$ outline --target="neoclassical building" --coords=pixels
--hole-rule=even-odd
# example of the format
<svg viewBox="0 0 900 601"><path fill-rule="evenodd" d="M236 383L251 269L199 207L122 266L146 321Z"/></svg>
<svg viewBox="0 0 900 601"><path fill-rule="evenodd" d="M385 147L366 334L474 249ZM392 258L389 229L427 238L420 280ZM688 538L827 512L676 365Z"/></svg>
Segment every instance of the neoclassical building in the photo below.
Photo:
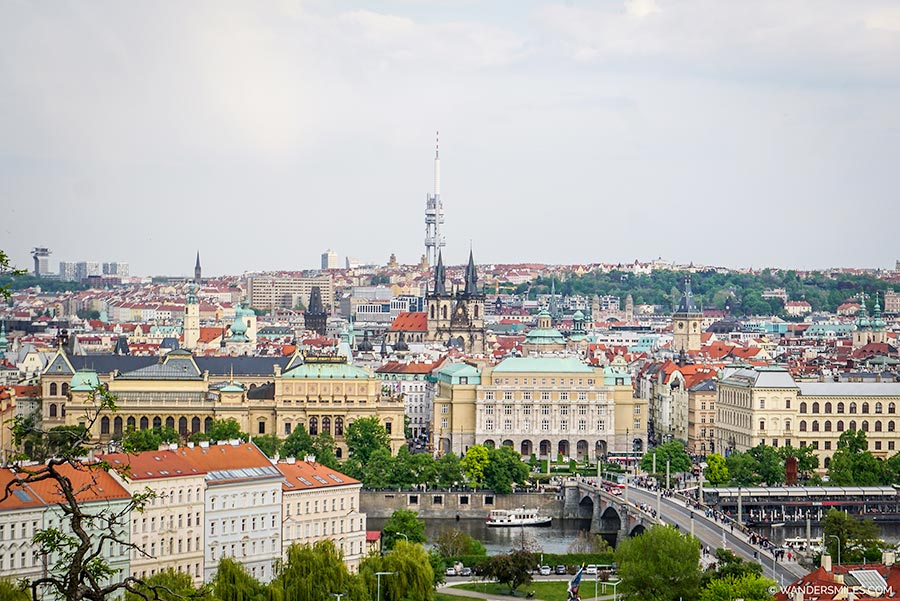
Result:
<svg viewBox="0 0 900 601"><path fill-rule="evenodd" d="M348 364L345 357L296 354L287 361L285 366L276 361L270 363L271 372L266 381L253 377L237 380L231 375L220 378L211 377L209 370L201 370L198 359L186 351L177 350L169 353L157 362L126 372L114 370L103 375L88 369L75 370L63 383L51 368L44 385L50 391L56 385L57 396L47 400L47 418L70 425L86 423L93 404L93 390L104 384L117 398L118 410L113 414L103 416L95 425L94 437L102 441L115 439L129 428L142 429L165 426L173 428L185 437L197 432L207 431L215 419L233 418L252 436L274 433L284 437L301 424L313 435L326 431L335 437L339 457L345 456L344 432L354 419L377 415L390 434L392 451L396 452L405 442L403 401L382 387L382 381L367 370ZM56 359L64 363L69 360L60 352ZM58 398L64 383L67 397Z"/></svg>
<svg viewBox="0 0 900 601"><path fill-rule="evenodd" d="M646 446L646 401L634 397L629 373L623 357L617 357L607 368L591 367L572 357L525 357L505 359L495 366L478 367L464 363L446 364L435 372L437 390L434 405L434 435L438 451L464 454L471 445L512 446L524 456L534 454L539 457L562 455L580 460L592 460L608 453L641 452Z"/></svg>

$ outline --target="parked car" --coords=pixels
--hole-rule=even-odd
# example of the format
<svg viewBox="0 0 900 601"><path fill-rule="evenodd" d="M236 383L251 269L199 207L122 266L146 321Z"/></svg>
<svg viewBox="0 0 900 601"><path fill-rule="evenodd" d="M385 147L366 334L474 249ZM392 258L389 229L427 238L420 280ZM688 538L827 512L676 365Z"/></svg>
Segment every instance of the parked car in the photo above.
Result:
<svg viewBox="0 0 900 601"><path fill-rule="evenodd" d="M540 566L539 571L540 575L545 576L550 576L552 572L550 566L544 565L545 566Z"/></svg>
<svg viewBox="0 0 900 601"><path fill-rule="evenodd" d="M568 571L567 566L563 565L557 565L555 569L555 573L558 575L566 575Z"/></svg>
<svg viewBox="0 0 900 601"><path fill-rule="evenodd" d="M590 564L585 567L585 574L590 575L597 575L598 571L597 565L593 564Z"/></svg>
<svg viewBox="0 0 900 601"><path fill-rule="evenodd" d="M453 567L448 567L445 572L446 577L447 576L456 576L457 572L455 568Z"/></svg>
<svg viewBox="0 0 900 601"><path fill-rule="evenodd" d="M459 575L463 576L467 577L472 575L472 569L469 567L464 567L460 570Z"/></svg>

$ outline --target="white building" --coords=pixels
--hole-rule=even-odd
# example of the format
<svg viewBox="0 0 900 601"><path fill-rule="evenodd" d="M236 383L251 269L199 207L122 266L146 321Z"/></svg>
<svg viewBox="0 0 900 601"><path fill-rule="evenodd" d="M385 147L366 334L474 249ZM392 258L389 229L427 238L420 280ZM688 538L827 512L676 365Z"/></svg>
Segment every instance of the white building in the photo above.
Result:
<svg viewBox="0 0 900 601"><path fill-rule="evenodd" d="M432 431L431 422L433 415L434 387L428 384L427 377L440 366L442 360L435 362L428 359L422 361L390 361L384 364L376 370L376 375L384 380L385 384L391 388L396 395L403 395L405 415L409 418L409 427L413 437L426 436Z"/></svg>

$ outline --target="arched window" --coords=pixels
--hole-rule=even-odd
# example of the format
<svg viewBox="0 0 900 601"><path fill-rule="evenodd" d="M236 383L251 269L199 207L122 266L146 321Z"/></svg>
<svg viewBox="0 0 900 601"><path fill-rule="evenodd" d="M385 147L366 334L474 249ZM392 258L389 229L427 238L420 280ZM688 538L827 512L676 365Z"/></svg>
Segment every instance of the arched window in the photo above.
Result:
<svg viewBox="0 0 900 601"><path fill-rule="evenodd" d="M882 423L879 419L874 422L874 431L877 432L882 432Z"/></svg>
<svg viewBox="0 0 900 601"><path fill-rule="evenodd" d="M67 383L62 383L61 388L61 395L66 396L69 392L69 384Z"/></svg>
<svg viewBox="0 0 900 601"><path fill-rule="evenodd" d="M812 431L814 432L818 432L819 430L819 423L817 420L813 420L812 423Z"/></svg>
<svg viewBox="0 0 900 601"><path fill-rule="evenodd" d="M802 415L803 414L807 413L807 403L805 402L801 402L800 405L799 411Z"/></svg>
<svg viewBox="0 0 900 601"><path fill-rule="evenodd" d="M807 431L807 423L805 420L801 420L799 424L799 429L802 433Z"/></svg>
<svg viewBox="0 0 900 601"><path fill-rule="evenodd" d="M895 423L893 420L889 420L888 423L888 432L894 432L895 430Z"/></svg>
<svg viewBox="0 0 900 601"><path fill-rule="evenodd" d="M836 425L836 429L839 433L844 431L844 423L842 420L838 420Z"/></svg>
<svg viewBox="0 0 900 601"><path fill-rule="evenodd" d="M430 319L435 319L435 307L433 304L430 308Z"/></svg>
<svg viewBox="0 0 900 601"><path fill-rule="evenodd" d="M856 431L857 429L857 424L855 420L851 420L848 425L848 429L852 431Z"/></svg>
<svg viewBox="0 0 900 601"><path fill-rule="evenodd" d="M113 420L113 434L117 437L121 437L123 433L123 421L122 417L118 416Z"/></svg>
<svg viewBox="0 0 900 601"><path fill-rule="evenodd" d="M65 404L61 404L60 407L60 415L61 417L65 417L66 415L66 406Z"/></svg>
<svg viewBox="0 0 900 601"><path fill-rule="evenodd" d="M57 384L54 382L50 384L49 388L49 392L50 396L57 396L58 388Z"/></svg>
<svg viewBox="0 0 900 601"><path fill-rule="evenodd" d="M318 435L318 418L314 417L309 417L309 435Z"/></svg>
<svg viewBox="0 0 900 601"><path fill-rule="evenodd" d="M136 425L136 421L134 416L131 416L127 418L126 423L126 428L131 430L135 429Z"/></svg>
<svg viewBox="0 0 900 601"><path fill-rule="evenodd" d="M826 457L824 460L824 466L826 469L829 468L831 458L830 457Z"/></svg>
<svg viewBox="0 0 900 601"><path fill-rule="evenodd" d="M856 414L857 412L857 406L855 402L851 402L849 405L849 413L852 414Z"/></svg>
<svg viewBox="0 0 900 601"><path fill-rule="evenodd" d="M158 416L157 416L153 418L153 428L157 429L162 427L162 419Z"/></svg>
<svg viewBox="0 0 900 601"><path fill-rule="evenodd" d="M479 316L479 307L476 303L474 306L473 313L475 319L476 317L476 320Z"/></svg>
<svg viewBox="0 0 900 601"><path fill-rule="evenodd" d="M110 432L110 421L108 416L103 416L101 419L101 435L108 435Z"/></svg>
<svg viewBox="0 0 900 601"><path fill-rule="evenodd" d="M53 418L57 417L57 406L54 402L49 405L49 417Z"/></svg>
<svg viewBox="0 0 900 601"><path fill-rule="evenodd" d="M200 431L200 418L198 417L194 417L191 421L191 429L192 433L196 433Z"/></svg>
<svg viewBox="0 0 900 601"><path fill-rule="evenodd" d="M824 432L828 432L832 431L832 423L829 419L824 422Z"/></svg>
<svg viewBox="0 0 900 601"><path fill-rule="evenodd" d="M207 433L211 430L214 421L212 417L206 417L204 420L204 426L203 431Z"/></svg>
<svg viewBox="0 0 900 601"><path fill-rule="evenodd" d="M175 421L173 417L170 416L166 418L166 427L174 430L175 426Z"/></svg>
<svg viewBox="0 0 900 601"><path fill-rule="evenodd" d="M828 414L832 413L832 403L830 402L826 402L824 406L825 408L825 413L829 413Z"/></svg>
<svg viewBox="0 0 900 601"><path fill-rule="evenodd" d="M145 416L140 418L140 428L141 430L145 430L149 428L149 422L148 418Z"/></svg>
<svg viewBox="0 0 900 601"><path fill-rule="evenodd" d="M862 413L864 414L868 414L870 409L869 403L867 402L863 402L862 405Z"/></svg>
<svg viewBox="0 0 900 601"><path fill-rule="evenodd" d="M329 417L323 417L321 425L322 433L329 434L331 433L331 421Z"/></svg>
<svg viewBox="0 0 900 601"><path fill-rule="evenodd" d="M838 402L837 405L837 413L842 414L845 412L845 406L843 402Z"/></svg>
<svg viewBox="0 0 900 601"><path fill-rule="evenodd" d="M445 305L441 307L441 317L442 319L446 319L447 317L447 306Z"/></svg>
<svg viewBox="0 0 900 601"><path fill-rule="evenodd" d="M812 413L817 414L820 412L820 406L818 402L813 402L812 407Z"/></svg>
<svg viewBox="0 0 900 601"><path fill-rule="evenodd" d="M891 414L895 414L896 412L896 406L894 402L890 402L888 405L888 413Z"/></svg>
<svg viewBox="0 0 900 601"><path fill-rule="evenodd" d="M864 432L868 432L869 430L869 423L867 420L863 420L861 426L862 424L862 431Z"/></svg>
<svg viewBox="0 0 900 601"><path fill-rule="evenodd" d="M879 414L883 413L883 406L882 402L876 402L875 405L875 414Z"/></svg>
<svg viewBox="0 0 900 601"><path fill-rule="evenodd" d="M336 447L335 450L335 456L337 459L341 459L342 457L342 450L340 447Z"/></svg>
<svg viewBox="0 0 900 601"><path fill-rule="evenodd" d="M344 433L343 418L336 416L334 424L334 436L343 436Z"/></svg>
<svg viewBox="0 0 900 601"><path fill-rule="evenodd" d="M179 434L184 435L188 434L187 433L188 421L186 417L183 416L179 418L178 426L178 430Z"/></svg>

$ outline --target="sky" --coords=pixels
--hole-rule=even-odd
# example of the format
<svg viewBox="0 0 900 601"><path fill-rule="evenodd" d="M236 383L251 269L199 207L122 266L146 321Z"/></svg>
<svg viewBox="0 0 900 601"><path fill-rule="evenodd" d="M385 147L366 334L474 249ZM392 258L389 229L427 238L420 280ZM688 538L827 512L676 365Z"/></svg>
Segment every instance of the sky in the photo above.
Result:
<svg viewBox="0 0 900 601"><path fill-rule="evenodd" d="M894 267L900 215L900 4L892 0L622 0L566 1L400 0L361 3L337 0L285 1L36 2L8 0L0 6L0 245L18 265L31 267L31 247L50 246L52 269L61 260L127 261L133 274L189 274L199 249L206 276L262 270L316 268L325 249L383 265L394 252L401 263L414 264L424 252L424 204L432 188L435 133L439 129L447 263L463 263L472 247L477 263L586 263L662 259L737 267Z"/></svg>

